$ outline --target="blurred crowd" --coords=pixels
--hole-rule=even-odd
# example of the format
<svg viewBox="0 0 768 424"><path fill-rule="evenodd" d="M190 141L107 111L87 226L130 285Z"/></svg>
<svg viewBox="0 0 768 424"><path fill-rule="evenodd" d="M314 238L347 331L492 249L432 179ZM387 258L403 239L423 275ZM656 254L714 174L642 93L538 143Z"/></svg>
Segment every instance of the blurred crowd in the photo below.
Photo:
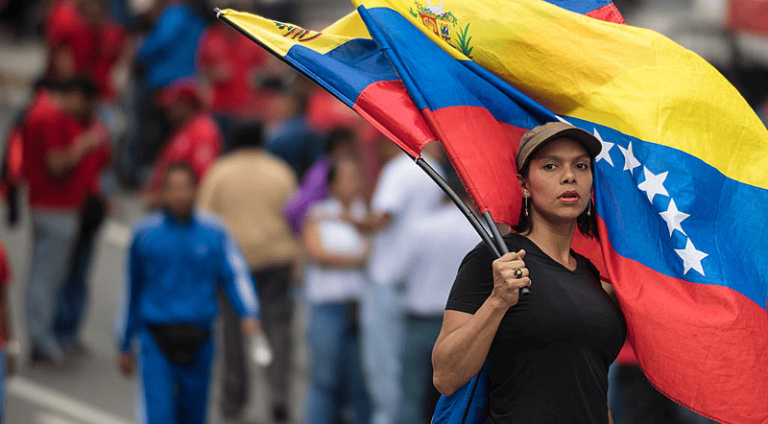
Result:
<svg viewBox="0 0 768 424"><path fill-rule="evenodd" d="M272 349L267 368L272 422L363 423L425 422L438 398L431 382L431 349L439 331L444 304L461 257L480 240L458 210L447 202L439 188L405 155L352 112L234 30L202 13L208 5L172 0L137 1L59 0L24 4L19 16L41 13L40 24L17 20L19 33L37 24L47 49L47 66L35 83L33 97L9 133L4 156L3 187L12 226L27 209L32 223L32 251L24 301L27 362L33 367L66 367L67 359L88 353L80 335L89 305L89 278L98 231L115 207L114 194L133 190L142 199L148 215L136 224L126 255L124 296L116 307L119 367L127 375L135 374L140 390L136 400L149 423L204 422L212 360L213 309L221 310L223 361L221 415L237 423L251 398L249 372L255 350ZM293 350L291 329L297 306L304 309L309 372L307 393L299 406L290 397ZM295 9L290 2L241 2L229 5L291 22ZM437 144L427 155L458 192L463 192Z"/></svg>
<svg viewBox="0 0 768 424"><path fill-rule="evenodd" d="M428 422L438 396L432 384L431 350L441 327L443 308L461 259L481 240L462 215L414 162L351 111L246 38L213 17L211 5L202 0L2 0L0 16L17 36L38 32L46 44L47 66L35 83L33 97L6 137L1 188L8 207L8 223L17 224L21 211L29 210L32 226L32 252L25 290L25 324L27 338L23 342L30 366L63 366L65 358L88 353L80 335L89 305L89 281L98 231L114 208L114 193L132 191L140 196L149 215L138 223L126 255L125 298L116 306L119 366L127 375L135 372L145 395L136 398L149 423L203 423L213 358L211 308L220 310L224 364L220 408L224 417L238 423L251 397L249 373L253 351L271 346L268 373L271 422L407 424ZM648 385L630 350L624 353L611 376L616 422L695 422ZM289 397L292 368L292 321L299 306L307 312L303 327L308 348L308 387L301 405ZM295 21L296 5L289 1L238 1L216 6L256 12L281 21ZM470 203L438 144L427 146L424 156L464 200ZM12 337L3 288L0 292L0 318L8 357L20 352ZM0 249L0 287L10 281L10 271Z"/></svg>

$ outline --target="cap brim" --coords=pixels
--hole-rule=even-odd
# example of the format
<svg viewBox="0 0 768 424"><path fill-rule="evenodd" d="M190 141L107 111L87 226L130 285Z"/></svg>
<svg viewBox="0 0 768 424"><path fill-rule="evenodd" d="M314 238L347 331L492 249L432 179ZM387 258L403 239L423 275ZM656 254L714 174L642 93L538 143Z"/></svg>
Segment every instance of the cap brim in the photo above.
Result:
<svg viewBox="0 0 768 424"><path fill-rule="evenodd" d="M525 156L524 160L518 164L519 169L523 169L536 153L540 149L551 141L562 138L570 138L582 144L591 158L595 158L602 151L602 143L593 135L588 132L573 126L560 129L551 133L536 141L535 144Z"/></svg>

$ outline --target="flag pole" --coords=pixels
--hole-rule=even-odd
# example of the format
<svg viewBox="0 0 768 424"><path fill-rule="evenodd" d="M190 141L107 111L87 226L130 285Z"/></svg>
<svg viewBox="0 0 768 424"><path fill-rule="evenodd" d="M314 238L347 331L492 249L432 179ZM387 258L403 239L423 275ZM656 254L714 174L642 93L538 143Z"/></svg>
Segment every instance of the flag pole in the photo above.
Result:
<svg viewBox="0 0 768 424"><path fill-rule="evenodd" d="M477 217L472 211L451 188L432 166L422 158L420 157L415 159L415 163L434 181L453 202L465 216L478 234L491 251L498 257L502 255L493 241L491 236L483 226Z"/></svg>
<svg viewBox="0 0 768 424"><path fill-rule="evenodd" d="M494 240L497 244L497 246L502 255L509 253L509 251L499 232L495 222L492 217L489 211L487 211L482 215L485 220L493 236ZM524 287L520 289L520 295L527 295L531 293L529 287Z"/></svg>

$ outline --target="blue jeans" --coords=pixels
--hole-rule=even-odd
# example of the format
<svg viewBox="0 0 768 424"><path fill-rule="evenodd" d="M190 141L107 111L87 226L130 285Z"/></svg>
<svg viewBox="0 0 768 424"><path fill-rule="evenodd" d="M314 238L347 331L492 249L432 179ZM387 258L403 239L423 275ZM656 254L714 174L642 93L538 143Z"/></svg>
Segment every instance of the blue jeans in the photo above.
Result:
<svg viewBox="0 0 768 424"><path fill-rule="evenodd" d="M401 413L402 401L401 389L402 362L405 328L405 321L401 295L395 285L385 286L371 282L366 288L362 301L362 333L363 361L366 380L373 406L372 424L398 424Z"/></svg>
<svg viewBox="0 0 768 424"><path fill-rule="evenodd" d="M368 424L370 419L370 404L362 370L359 339L354 321L355 308L350 304L323 303L325 304L310 304L307 320L306 335L308 344L310 379L305 402L304 415L302 422L306 424L333 424L341 418L344 405L348 407L354 415L354 419L344 421L360 424Z"/></svg>
<svg viewBox="0 0 768 424"><path fill-rule="evenodd" d="M422 424L430 421L434 407L431 403L430 389L434 390L432 380L433 372L431 357L433 348L442 327L442 316L422 316L408 315L406 319L406 334L402 384L403 396L403 410L401 424Z"/></svg>
<svg viewBox="0 0 768 424"><path fill-rule="evenodd" d="M54 336L54 315L57 293L66 274L77 234L79 215L75 212L66 212L58 213L33 210L31 214L33 230L32 256L26 289L26 297L25 314L30 347L56 358L61 355L59 346Z"/></svg>
<svg viewBox="0 0 768 424"><path fill-rule="evenodd" d="M54 324L54 330L57 341L61 346L68 345L73 345L77 343L87 307L88 297L88 283L93 260L93 255L95 240L91 239L85 242L78 243L66 281L61 287L58 294L56 313Z"/></svg>

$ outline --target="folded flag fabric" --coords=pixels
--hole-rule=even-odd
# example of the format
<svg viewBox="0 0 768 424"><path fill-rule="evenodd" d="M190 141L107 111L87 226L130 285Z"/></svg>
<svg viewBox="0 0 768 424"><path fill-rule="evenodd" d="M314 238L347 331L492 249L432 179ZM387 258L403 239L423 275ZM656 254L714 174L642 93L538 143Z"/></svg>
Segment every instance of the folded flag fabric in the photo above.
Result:
<svg viewBox="0 0 768 424"><path fill-rule="evenodd" d="M482 213L491 212L494 220L511 226L517 222L522 196L517 180L517 171L514 160L520 138L526 132L537 125L558 119L552 112L540 106L505 82L469 61L459 61L448 55L395 12L382 9L368 11L362 6L358 11L372 36L393 65L417 107L422 113L433 132L442 143L469 193ZM410 15L418 15L425 27L430 28L444 40L449 40L454 48L463 49L471 56L471 35L467 35L471 24L463 28L452 24L455 18L448 11L438 15L430 7L409 8ZM618 22L623 22L612 3L603 1L584 1L576 3L560 2L568 4L581 12L613 10L612 17Z"/></svg>
<svg viewBox="0 0 768 424"><path fill-rule="evenodd" d="M219 17L229 23L245 35L313 80L359 114L413 157L418 157L423 147L435 139L424 119L416 108L396 73L369 35L365 26L355 11L320 32L312 31L290 24L272 20L251 14L228 9L219 12Z"/></svg>
<svg viewBox="0 0 768 424"><path fill-rule="evenodd" d="M539 120L542 107L552 115L595 134L603 143L603 151L596 159L595 196L603 257L628 322L630 339L649 380L667 396L696 411L722 422L751 423L768 422L768 241L768 172L768 131L736 90L704 60L655 32L591 19L546 2L533 0L456 2L446 1L428 11L448 22L436 27L406 0L363 0L356 3L366 8L370 32L391 59L417 105L428 105L430 112L459 105L475 107L453 92L442 97L427 94L436 85L452 83L449 78L424 81L419 75L429 75L431 66L446 68L451 61L433 58L434 50L417 43L411 31L408 42L401 35L415 28L457 62L495 86L522 109ZM500 121L508 122L493 105L508 102L483 89L493 99L483 98L480 106ZM490 151L498 143L486 143Z"/></svg>
<svg viewBox="0 0 768 424"><path fill-rule="evenodd" d="M480 372L475 376L466 384L460 388L450 396L441 396L436 406L431 422L431 424L483 424L486 417L488 390L488 366L486 362L482 367Z"/></svg>

